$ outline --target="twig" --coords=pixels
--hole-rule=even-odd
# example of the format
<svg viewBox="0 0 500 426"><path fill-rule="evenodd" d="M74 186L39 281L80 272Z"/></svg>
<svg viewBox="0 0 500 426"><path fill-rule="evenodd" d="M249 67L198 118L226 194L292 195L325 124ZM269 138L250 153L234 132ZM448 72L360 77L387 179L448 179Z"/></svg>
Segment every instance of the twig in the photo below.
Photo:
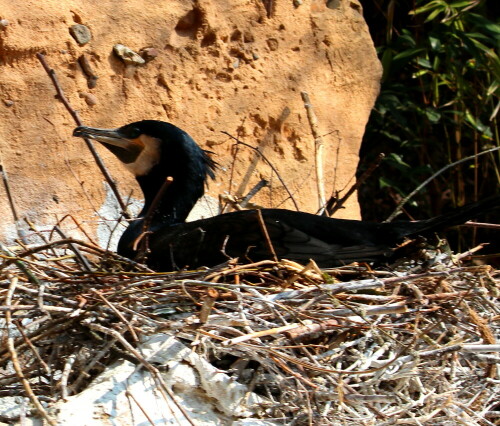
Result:
<svg viewBox="0 0 500 426"><path fill-rule="evenodd" d="M236 145L232 145L231 150L231 155L232 159L230 169L230 173L228 185L228 193L232 195L232 189L234 181L234 176L236 169L236 163L238 156L240 146L237 143ZM238 129L237 138L240 138L243 132L245 120L247 119L244 117L242 120L241 124ZM220 208L220 213L224 213L224 207L221 203Z"/></svg>
<svg viewBox="0 0 500 426"><path fill-rule="evenodd" d="M30 282L39 286L41 284L39 280L38 279L26 265L26 263L20 260L5 246L0 242L0 251L4 252L6 254L14 259L13 261L19 268L28 278Z"/></svg>
<svg viewBox="0 0 500 426"><path fill-rule="evenodd" d="M24 374L20 365L14 343L14 339L11 334L11 315L10 311L6 311L5 316L7 328L7 346L13 366L17 376L21 382L27 395L40 415L52 426L56 426L57 424L54 420L50 418L34 393L29 382L24 375ZM17 277L12 277L11 281L5 300L6 305L10 306L12 303L12 298L18 281Z"/></svg>
<svg viewBox="0 0 500 426"><path fill-rule="evenodd" d="M31 304L29 305L16 305L12 306L0 305L0 311L6 311L12 312L22 310L31 310L38 309L44 313L53 312L58 312L66 314L70 314L74 312L74 309L69 308L65 307L49 306L44 306L42 310L38 304Z"/></svg>
<svg viewBox="0 0 500 426"><path fill-rule="evenodd" d="M455 162L449 164L439 170L421 184L409 194L400 201L396 208L386 220L385 222L391 222L400 212L405 204L417 193L429 183L438 176L447 170L464 162L472 160L480 156L496 151L500 150L500 146L499 146L478 153L461 159Z"/></svg>
<svg viewBox="0 0 500 426"><path fill-rule="evenodd" d="M300 381L305 383L312 388L317 389L319 386L315 384L308 379L302 375L294 371L289 367L280 359L277 357L270 355L271 359L277 364L285 371L289 374L290 374Z"/></svg>
<svg viewBox="0 0 500 426"><path fill-rule="evenodd" d="M369 316L385 315L392 314L401 314L408 313L412 311L409 307L400 303L393 303L393 304L381 306L374 306L363 310L362 315L356 316L351 308L340 309L324 310L323 313L333 316L346 317L350 317L351 320L355 320L364 319ZM434 311L433 307L428 309L420 309L419 312Z"/></svg>
<svg viewBox="0 0 500 426"><path fill-rule="evenodd" d="M268 300L278 300L291 299L303 296L308 293L320 290L332 292L334 294L347 291L369 290L374 289L384 289L384 282L378 279L365 279L367 280L352 281L344 283L330 284L323 284L318 287L316 286L303 288L305 289L287 291L271 295Z"/></svg>
<svg viewBox="0 0 500 426"><path fill-rule="evenodd" d="M134 396L128 389L125 391L125 395L133 400L134 402L141 411L146 418L150 424L154 426L156 424L153 420L149 415L148 413Z"/></svg>
<svg viewBox="0 0 500 426"><path fill-rule="evenodd" d="M0 173L2 174L2 178L10 208L14 219L17 232L21 240L26 244L28 244L25 234L20 226L20 222L19 217L15 203L11 193L10 186L7 173L4 166L2 158L0 156Z"/></svg>
<svg viewBox="0 0 500 426"><path fill-rule="evenodd" d="M73 252L75 253L76 257L87 272L92 272L92 269L90 264L86 258L80 251L73 242L69 242L68 245ZM68 240L67 236L64 233L60 228L59 226L55 226L54 229L63 239Z"/></svg>
<svg viewBox="0 0 500 426"><path fill-rule="evenodd" d="M267 247L275 262L279 262L271 240L268 232L267 227L264 221L261 210L257 208L256 212L261 230L264 236Z"/></svg>
<svg viewBox="0 0 500 426"><path fill-rule="evenodd" d="M175 396L167 386L162 377L160 372L139 353L118 331L104 327L98 324L89 324L88 326L92 329L113 337L121 343L125 348L128 351L135 357L148 372L150 372L155 381L159 384L159 390L169 396L171 400L175 403L177 407L182 413L190 425L195 426L195 424L191 419L188 413L181 404L178 403Z"/></svg>
<svg viewBox="0 0 500 426"><path fill-rule="evenodd" d="M206 323L211 312L220 293L214 288L208 288L206 296L203 298L203 302L199 314L199 319L202 324Z"/></svg>
<svg viewBox="0 0 500 426"><path fill-rule="evenodd" d="M13 253L0 243L0 250L4 250L4 252L12 258L3 263L1 267L6 267L9 263L16 262L22 262L19 259L38 252L54 247L72 244L72 243L77 244L103 257L106 256L110 257L139 269L144 272L148 272L152 273L153 271L141 264L112 252L107 250L77 239L70 238L51 242L50 243L29 249L15 257ZM38 280L34 283L39 284L38 279L32 274L34 280ZM98 273L93 272L93 276ZM32 273L29 270L27 272Z"/></svg>
<svg viewBox="0 0 500 426"><path fill-rule="evenodd" d="M335 133L336 137L337 137L338 141L335 152L335 162L333 180L332 185L332 189L331 198L338 198L338 194L344 190L337 190L337 180L339 168L340 155L340 151L342 140L340 136L340 131L338 130L334 130L336 131L328 133L324 136L327 136L332 133Z"/></svg>
<svg viewBox="0 0 500 426"><path fill-rule="evenodd" d="M482 250L487 244L485 243L481 244L479 244L479 245L473 248L468 250L467 252L461 253L456 255L456 259L459 260L468 257L472 255L478 251Z"/></svg>
<svg viewBox="0 0 500 426"><path fill-rule="evenodd" d="M61 389L61 394L62 398L66 401L69 396L67 384L68 386L68 379L72 369L72 367L76 359L76 354L71 354L67 359L64 365L63 371L61 377L60 383Z"/></svg>
<svg viewBox="0 0 500 426"><path fill-rule="evenodd" d="M271 260L265 260L249 264L239 265L231 268L222 270L208 271L210 273L206 276L206 280L217 281L218 277L230 275L243 270L250 270L248 269L269 265L269 266L277 264L276 262ZM212 284L214 283L209 283Z"/></svg>
<svg viewBox="0 0 500 426"><path fill-rule="evenodd" d="M28 218L24 218L25 221L28 226L29 230L36 233L37 236L46 244L47 244L51 241L44 235L44 233L39 231L36 227L34 223L31 222ZM53 249L51 249L52 255L57 258L57 252Z"/></svg>
<svg viewBox="0 0 500 426"><path fill-rule="evenodd" d="M37 349L32 343L25 333L24 328L20 320L16 320L12 322L14 322L20 334L23 338L25 343L30 349L35 357L38 361L42 367L46 374L50 375L51 373L51 369L47 364L41 357L38 350ZM10 305L9 308L13 308Z"/></svg>
<svg viewBox="0 0 500 426"><path fill-rule="evenodd" d="M263 188L267 186L269 183L266 179L261 179L247 194L239 203L239 206L244 209L248 204L251 199L252 198Z"/></svg>
<svg viewBox="0 0 500 426"><path fill-rule="evenodd" d="M378 167L386 154L380 153L373 163L363 173L351 187L341 199L337 200L333 197L329 199L326 206L326 210L329 216L332 216L336 211L340 209L347 200L366 180L374 171Z"/></svg>
<svg viewBox="0 0 500 426"><path fill-rule="evenodd" d="M42 282L38 289L37 301L38 307L42 312L46 312L44 308L44 304L45 305L43 300L45 288L45 283Z"/></svg>
<svg viewBox="0 0 500 426"><path fill-rule="evenodd" d="M85 229L75 217L71 214L67 214L58 219L58 220L55 226L61 226L63 222L67 219L69 219L75 224L78 229L90 242L96 246L98 246L97 245L93 239ZM52 236L52 232L50 235ZM55 230L54 227L53 230Z"/></svg>
<svg viewBox="0 0 500 426"><path fill-rule="evenodd" d="M62 332L68 328L72 327L73 322L68 320L67 316L63 318L59 318L49 321L44 325L37 330L36 329L36 334L29 337L32 343L33 342L37 341L51 334ZM5 362L8 357L8 351L1 346L0 347L0 365ZM25 343L21 343L24 339L17 339L19 340L13 343L18 346L17 350L23 349L27 346ZM12 309L15 309L15 306L12 306Z"/></svg>
<svg viewBox="0 0 500 426"><path fill-rule="evenodd" d="M460 417L467 424L462 405L476 412L473 424L484 422L485 413L494 411L497 381L490 373L498 361L500 347L494 336L493 320L500 315L495 290L500 281L500 272L491 266L454 267L456 256L438 255L424 270L403 264L385 271L355 265L320 271L312 264L305 266L284 259L277 263L270 260L248 265L227 265L190 273L144 273L115 271L122 264L112 256L105 265L112 269L90 273L72 260L65 262L48 257L54 247L66 247L57 243L44 245L46 251L37 256L37 262L25 261L26 265L44 285L39 287L28 282L17 284L7 305L4 300L12 285L6 273L19 273L19 280L26 279L7 256L4 263L10 262L9 271L0 271L0 322L7 311L11 321L0 332L0 342L14 336L13 345L24 377L39 402L54 400L81 391L117 357L135 361L138 369L152 362L129 337L131 327L139 337L153 333L176 334L202 356L207 353L224 363L237 357L238 361L227 368L235 379L244 378L259 363L245 399L231 402L233 407L254 412L253 386L258 384L266 394L263 403L266 417L276 408L282 409L285 422L317 423L332 418L364 419L377 423L383 422L400 423L429 417L439 399L447 402L433 420L437 424ZM13 365L8 346L0 344L0 367L8 372L0 376L0 396L25 395L22 381L7 368ZM179 411L171 400L172 384L154 371L151 376L156 397L164 398L175 416ZM97 291L116 308L116 312L89 291L88 279L98 276L103 284ZM84 353L83 365L77 368L70 358ZM38 253L37 249L14 248L18 260L20 251ZM99 250L75 244L83 251L100 254ZM354 273L354 281L335 283L335 277L351 280ZM456 388L465 376L467 388ZM436 376L442 382L435 388ZM14 323L22 329L18 334Z"/></svg>
<svg viewBox="0 0 500 426"><path fill-rule="evenodd" d="M174 181L172 177L168 176L163 183L159 190L155 196L144 217L142 225L142 229L141 233L134 242L133 247L135 251L138 246L140 242L140 246L137 254L135 260L139 262L145 262L147 255L148 250L149 234L149 229L151 225L153 217L162 199L165 192L168 188Z"/></svg>
<svg viewBox="0 0 500 426"><path fill-rule="evenodd" d="M325 335L329 334L334 331L338 331L340 326L339 321L335 319L331 319L308 325L300 325L297 327L286 332L286 336L295 342L299 342Z"/></svg>
<svg viewBox="0 0 500 426"><path fill-rule="evenodd" d="M461 225L461 226L477 228L494 229L499 230L500 228L500 224L486 223L469 221Z"/></svg>
<svg viewBox="0 0 500 426"><path fill-rule="evenodd" d="M269 183L266 179L261 179L244 197L238 198L233 195L227 194L219 194L219 204L224 207L220 208L221 213L226 212L226 208L228 205L234 210L238 210L238 211L247 209L250 201L262 188L266 187ZM249 208L261 208L255 205L254 205Z"/></svg>
<svg viewBox="0 0 500 426"><path fill-rule="evenodd" d="M105 298L102 293L97 290L93 288L89 290L94 294L108 306L120 319L127 327L134 341L137 343L139 340L137 335L131 324L116 307Z"/></svg>
<svg viewBox="0 0 500 426"><path fill-rule="evenodd" d="M225 346L232 345L240 343L256 338L277 334L288 332L301 326L298 324L290 324L284 326L266 330L259 331L240 336L230 339L224 341L221 343Z"/></svg>
<svg viewBox="0 0 500 426"><path fill-rule="evenodd" d="M500 345L498 344L481 345L479 344L464 344L461 349L462 350L466 352L500 352Z"/></svg>
<svg viewBox="0 0 500 426"><path fill-rule="evenodd" d="M318 121L317 117L315 113L308 94L304 90L301 94L307 114L312 134L314 138L315 154L316 179L318 195L319 213L321 214L325 207L326 203L324 184L323 161L323 157L324 145L323 140L319 132Z"/></svg>
<svg viewBox="0 0 500 426"><path fill-rule="evenodd" d="M149 227L151 223L154 214L158 207L158 206L162 199L165 192L168 188L174 181L173 177L168 176L163 183L157 194L155 196L149 208L148 209L144 218L143 232L145 232Z"/></svg>
<svg viewBox="0 0 500 426"><path fill-rule="evenodd" d="M102 358L109 355L110 350L116 343L117 339L111 337L106 344L93 358L85 367L80 373L73 383L72 387L74 391L78 391L78 389L82 381L90 376L89 373Z"/></svg>
<svg viewBox="0 0 500 426"><path fill-rule="evenodd" d="M130 217L127 211L126 206L119 192L116 184L112 178L92 143L88 138L84 138L85 141L97 165L114 194L122 210L124 216L129 219ZM64 94L64 93L58 81L55 71L49 67L44 55L37 52L36 56L51 79L55 88L59 99L73 118L76 124L80 126L83 124L79 117L77 111L72 108Z"/></svg>
<svg viewBox="0 0 500 426"><path fill-rule="evenodd" d="M250 164L247 168L245 174L241 180L239 186L235 192L236 197L241 197L243 194L247 185L257 166L259 159L262 158L269 163L264 156L264 152L269 144L272 137L275 131L274 129L269 128L265 136L264 136L259 144L258 148L254 148L257 154L255 155ZM288 117L292 111L288 107L284 107L281 113L276 122L276 127L280 128ZM221 132L227 135L238 142L238 139L233 137L226 132ZM234 167L234 161L233 163L233 169Z"/></svg>
<svg viewBox="0 0 500 426"><path fill-rule="evenodd" d="M270 166L273 171L277 176L285 190L288 193L289 197L293 203L296 210L299 211L299 207L292 194L281 177L278 171L262 152L259 148L254 147L244 142L229 134L228 132L222 131L222 133L235 140L237 144L245 146L253 150Z"/></svg>

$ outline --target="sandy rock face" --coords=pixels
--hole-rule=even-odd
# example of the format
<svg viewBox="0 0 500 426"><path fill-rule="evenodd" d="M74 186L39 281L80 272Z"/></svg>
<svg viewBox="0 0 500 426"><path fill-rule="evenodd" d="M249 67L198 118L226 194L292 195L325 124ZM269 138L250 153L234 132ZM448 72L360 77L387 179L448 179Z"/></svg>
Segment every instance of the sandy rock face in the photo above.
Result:
<svg viewBox="0 0 500 426"><path fill-rule="evenodd" d="M308 92L315 110L325 146L324 161L325 188L327 196L352 184L358 158L359 145L370 110L378 93L381 71L359 4L355 1L304 1L212 0L159 2L150 0L67 1L62 3L56 0L15 2L0 0L0 133L1 163L7 175L13 202L23 228L25 218L39 225L52 226L69 213L93 236L103 219L117 219L116 204L103 183L103 179L83 141L71 136L75 123L55 94L54 87L35 54L43 51L49 65L54 69L67 98L86 126L115 127L144 118L169 121L187 131L201 146L214 152L221 169L207 191L212 198L229 191L233 194L243 195L261 179L270 180L270 187L261 190L254 201L267 207L296 208L288 196L291 192L300 210L315 212L318 207L314 160L314 142L301 95L302 90ZM142 198L138 187L117 160L102 147L97 147L124 197ZM0 185L1 234L3 238L15 237L14 217L4 185ZM232 139L224 131L261 150L278 172L288 189L284 188L273 169L249 148L241 146L236 150ZM115 53L115 45L122 45L141 56L144 63L127 61ZM356 201L353 197L336 217L358 218L359 213ZM74 221L66 218L62 226L70 234L77 231Z"/></svg>

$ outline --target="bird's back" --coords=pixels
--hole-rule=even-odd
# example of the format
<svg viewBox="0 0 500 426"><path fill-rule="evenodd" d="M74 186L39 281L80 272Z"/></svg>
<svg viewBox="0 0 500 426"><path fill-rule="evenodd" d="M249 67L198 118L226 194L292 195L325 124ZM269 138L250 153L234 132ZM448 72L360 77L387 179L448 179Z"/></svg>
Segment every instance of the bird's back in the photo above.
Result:
<svg viewBox="0 0 500 426"><path fill-rule="evenodd" d="M262 216L262 223L257 210L240 211L221 215L206 219L171 226L150 236L150 254L148 264L155 269L170 269L201 266L212 266L237 256L243 261L256 261L273 258L273 250L278 258L285 258L300 262L306 262L313 258L320 266L331 266L349 262L354 258L359 258L362 252L365 260L373 260L389 250L388 235L379 232L380 224L327 218L306 213L275 209L265 209L260 212ZM380 241L382 235L387 242ZM266 234L270 237L268 242Z"/></svg>
<svg viewBox="0 0 500 426"><path fill-rule="evenodd" d="M148 263L152 268L159 270L172 270L178 268L216 265L234 257L239 257L241 261L256 261L273 258L273 250L278 258L285 258L304 263L313 258L320 267L331 267L358 261L378 261L391 254L396 247L404 238L436 231L462 223L483 211L498 208L500 204L500 196L495 196L477 203L462 207L440 216L427 220L411 222L377 223L343 219L336 219L295 211L276 209L251 210L234 212L192 222L168 226L155 231L149 238L150 252Z"/></svg>

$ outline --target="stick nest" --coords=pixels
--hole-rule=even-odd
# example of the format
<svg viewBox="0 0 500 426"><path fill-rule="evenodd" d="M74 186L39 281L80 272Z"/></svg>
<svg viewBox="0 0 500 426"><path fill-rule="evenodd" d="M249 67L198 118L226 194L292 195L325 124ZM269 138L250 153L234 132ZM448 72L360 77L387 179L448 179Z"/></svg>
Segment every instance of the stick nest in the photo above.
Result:
<svg viewBox="0 0 500 426"><path fill-rule="evenodd" d="M153 273L89 244L73 240L62 240L29 249L3 249L0 295L0 396L29 396L34 413L60 399L83 391L106 367L121 357L140 363L135 350L146 337L159 332L172 335L269 402L262 410L262 418L278 419L287 424L327 424L334 419L340 424L493 424L500 419L498 364L499 311L498 304L500 272L488 266L465 266L447 254L432 253L427 262L410 261L376 271L363 264L320 271L314 263L304 266L286 261L240 265L234 261L220 267L193 272Z"/></svg>

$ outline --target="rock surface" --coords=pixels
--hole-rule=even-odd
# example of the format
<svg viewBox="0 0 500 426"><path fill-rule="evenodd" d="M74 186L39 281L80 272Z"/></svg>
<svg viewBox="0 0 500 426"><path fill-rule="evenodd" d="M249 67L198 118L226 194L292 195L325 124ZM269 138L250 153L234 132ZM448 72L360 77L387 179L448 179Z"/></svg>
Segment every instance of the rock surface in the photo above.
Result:
<svg viewBox="0 0 500 426"><path fill-rule="evenodd" d="M85 25L79 24L75 24L70 27L70 33L80 46L82 46L88 43L91 39L91 33L89 29Z"/></svg>
<svg viewBox="0 0 500 426"><path fill-rule="evenodd" d="M381 70L359 4L355 1L303 1L212 0L159 2L151 0L138 0L86 2L46 0L42 4L32 1L15 2L0 0L0 19L10 23L0 29L0 121L1 163L8 175L11 195L23 228L25 217L37 225L52 227L59 219L68 234L79 236L74 221L65 216L69 213L93 236L103 219L117 219L117 209L90 154L82 141L71 137L75 123L55 94L55 89L35 55L42 51L57 75L68 100L87 126L117 127L126 123L147 118L169 121L186 130L200 145L214 152L221 167L216 180L210 184L209 195L216 198L220 193L245 194L261 177L270 181L270 188L263 189L253 201L265 206L294 208L276 174L248 148L242 147L236 153L233 142L224 131L261 150L278 171L301 210L313 212L318 208L314 163L314 141L301 97L302 90L308 92L318 118L319 130L325 142L324 163L326 195L350 186L357 166L359 145L370 110L378 93ZM111 173L119 183L123 197L142 197L135 182L109 153L98 147ZM0 189L1 236L8 239L16 237L13 214L3 184ZM114 55L112 47L121 43L136 52L154 52L156 56L142 66L128 65ZM68 31L76 24L88 26L93 38L81 47ZM359 217L355 196L336 217ZM93 88L79 60L84 54L94 75ZM107 231L100 235L100 243L106 243Z"/></svg>

